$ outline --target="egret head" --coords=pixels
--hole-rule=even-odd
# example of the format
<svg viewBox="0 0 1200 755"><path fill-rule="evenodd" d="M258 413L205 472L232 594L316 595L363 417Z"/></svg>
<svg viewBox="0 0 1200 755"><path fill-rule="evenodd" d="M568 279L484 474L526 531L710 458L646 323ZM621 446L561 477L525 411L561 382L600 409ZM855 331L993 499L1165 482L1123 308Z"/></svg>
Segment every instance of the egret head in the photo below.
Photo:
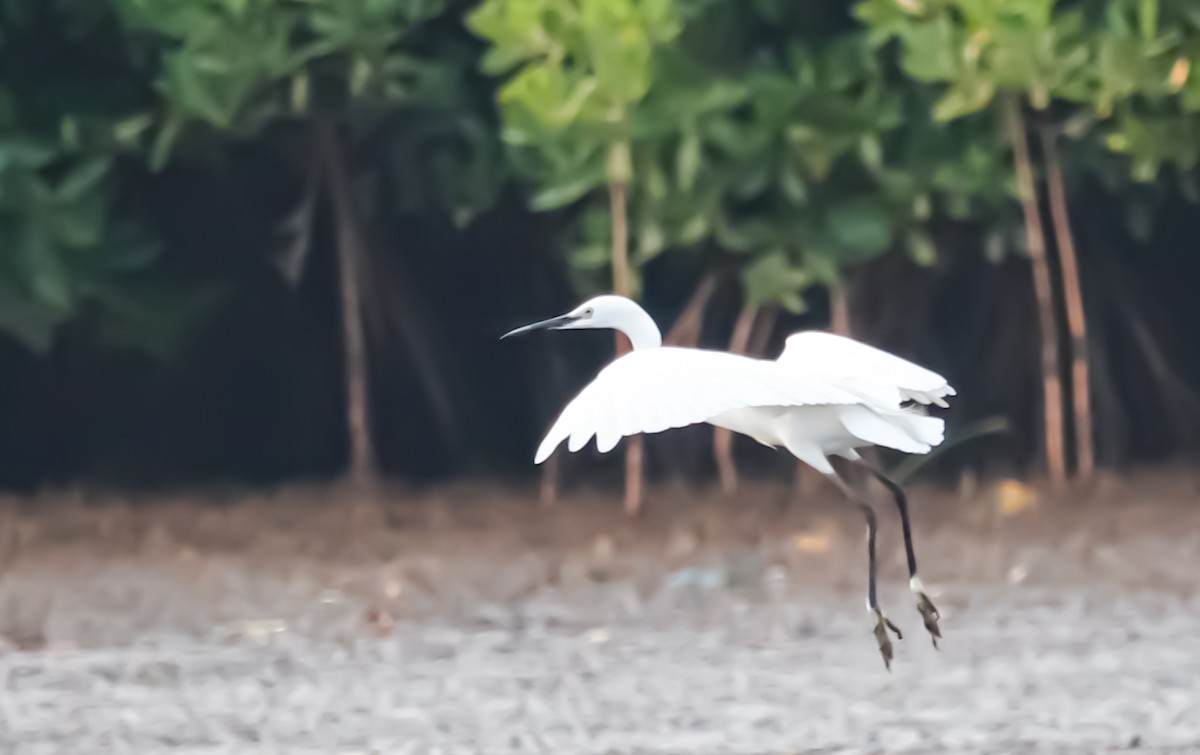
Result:
<svg viewBox="0 0 1200 755"><path fill-rule="evenodd" d="M636 319L638 315L645 316L644 310L632 301L624 297L610 294L597 296L585 302L566 314L517 328L503 335L502 339L521 334L538 330L549 330L613 328L621 329Z"/></svg>

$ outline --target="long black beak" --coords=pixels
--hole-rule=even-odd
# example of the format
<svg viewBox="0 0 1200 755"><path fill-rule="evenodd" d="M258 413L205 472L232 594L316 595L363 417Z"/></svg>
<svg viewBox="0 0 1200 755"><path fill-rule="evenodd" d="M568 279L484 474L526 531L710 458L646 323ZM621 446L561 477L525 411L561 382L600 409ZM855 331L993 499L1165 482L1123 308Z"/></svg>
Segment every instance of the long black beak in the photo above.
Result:
<svg viewBox="0 0 1200 755"><path fill-rule="evenodd" d="M539 330L560 328L574 321L579 318L569 315L563 315L558 317L552 318L517 328L501 336L501 340L513 336Z"/></svg>

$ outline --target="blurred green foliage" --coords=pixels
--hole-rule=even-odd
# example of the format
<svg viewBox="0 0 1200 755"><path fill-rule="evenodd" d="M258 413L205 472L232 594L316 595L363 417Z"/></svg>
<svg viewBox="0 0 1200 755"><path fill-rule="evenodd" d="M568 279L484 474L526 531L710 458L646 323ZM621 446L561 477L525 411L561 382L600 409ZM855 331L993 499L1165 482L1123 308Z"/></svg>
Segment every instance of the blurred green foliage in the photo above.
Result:
<svg viewBox="0 0 1200 755"><path fill-rule="evenodd" d="M479 52L461 35L428 28L439 20L462 12L447 0L197 0L105 0L101 2L14 0L0 5L0 329L41 353L50 349L60 328L83 316L100 339L168 356L219 303L227 285L172 276L150 218L137 216L144 202L126 200L140 174L163 172L175 158L203 166L234 145L260 142L263 150L279 134L272 128L328 120L343 127L351 140L383 143L378 170L406 190L392 193L390 211L417 212L436 207L462 226L494 201L505 175L488 101L490 94L475 72Z"/></svg>
<svg viewBox="0 0 1200 755"><path fill-rule="evenodd" d="M51 350L63 329L82 315L89 315L90 335L103 344L137 349L162 358L171 357L206 313L220 300L222 286L179 279L163 267L163 249L152 228L121 202L122 181L131 173L125 159L130 132L129 107L136 99L121 74L99 82L91 69L65 70L52 59L65 48L97 47L108 31L97 15L67 1L54 9L15 0L0 9L0 207L0 329L40 355ZM49 22L55 24L54 34L40 37Z"/></svg>
<svg viewBox="0 0 1200 755"><path fill-rule="evenodd" d="M1148 194L1134 185L1170 174L1186 196L1198 195L1192 173L1200 157L1200 7L1184 0L861 0L855 3L716 0L338 0L11 0L0 5L0 329L40 352L49 349L61 327L84 314L94 315L100 335L164 352L218 300L206 287L167 276L169 254L135 200L135 176L167 170L174 159L203 163L235 143L265 149L281 127L335 121L353 144L372 144L376 159L356 170L385 174L408 189L362 203L395 214L433 209L464 225L495 201L511 172L526 184L531 209L573 217L566 253L584 288L607 282L612 238L603 186L615 179L630 189L629 238L637 265L672 251L738 259L748 301L799 311L811 286L835 285L878 254L902 250L921 265L937 261L936 224L968 220L979 229L993 258L1020 247L1010 159L991 107L998 95L1012 92L1069 138L1067 161L1128 198L1130 230L1145 236Z"/></svg>
<svg viewBox="0 0 1200 755"><path fill-rule="evenodd" d="M171 0L114 0L114 7L131 40L149 47L157 57L152 85L161 98L157 108L161 122L150 160L161 166L181 129L194 120L236 138L255 134L278 117L302 117L317 108L333 116L410 103L421 96L445 96L442 66L453 65L452 56L423 58L404 47L407 38L446 8L441 0L345 0L341 2L299 2L295 0L206 0L182 3Z"/></svg>
<svg viewBox="0 0 1200 755"><path fill-rule="evenodd" d="M488 112L471 80L478 53L434 26L455 9L448 0L210 0L180 3L174 0L112 0L130 41L155 58L151 84L160 98L144 116L154 134L146 146L151 167L161 169L189 128L195 136L232 140L254 138L276 123L335 122L348 129L351 141L384 140L390 153L384 167L403 182L420 182L420 191L409 192L402 212L445 207L461 225L492 202L504 176ZM429 198L427 202L413 204L412 197Z"/></svg>
<svg viewBox="0 0 1200 755"><path fill-rule="evenodd" d="M720 92L713 92L682 65L671 65L670 50L696 6L693 0L485 0L469 17L470 28L491 44L480 65L490 74L507 77L497 95L504 117L503 138L516 168L536 185L529 204L536 211L554 210L588 199L569 258L582 287L604 288L599 272L612 263L612 225L601 188L616 183L626 188L633 209L629 232L634 241L633 259L643 263L668 247L692 244L704 236L701 156L688 124L719 104Z"/></svg>
<svg viewBox="0 0 1200 755"><path fill-rule="evenodd" d="M88 156L61 149L55 145L13 135L0 138L0 327L40 354L51 350L59 328L87 308L99 314L99 338L109 344L143 348L159 356L168 357L217 293L207 287L175 286L154 268L162 249L141 225L113 212L114 160L109 156Z"/></svg>
<svg viewBox="0 0 1200 755"><path fill-rule="evenodd" d="M1068 4L1045 0L860 0L855 11L877 42L899 41L902 71L913 79L945 85L933 111L937 120L946 121L985 109L1002 90L1020 93L1035 110L1044 111L1057 102L1063 120L1072 124L1066 134L1078 138L1095 133L1109 150L1129 157L1130 174L1138 181L1157 179L1161 165L1173 164L1187 171L1196 166L1196 113L1200 106L1200 81L1193 72L1200 49L1200 5L1170 0L1100 0Z"/></svg>

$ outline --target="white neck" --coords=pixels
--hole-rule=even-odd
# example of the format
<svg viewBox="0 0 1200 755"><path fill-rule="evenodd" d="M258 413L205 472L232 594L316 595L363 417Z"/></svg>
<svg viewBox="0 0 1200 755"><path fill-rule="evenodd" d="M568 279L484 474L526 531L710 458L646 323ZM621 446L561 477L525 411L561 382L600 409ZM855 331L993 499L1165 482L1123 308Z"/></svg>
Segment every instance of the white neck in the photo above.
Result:
<svg viewBox="0 0 1200 755"><path fill-rule="evenodd" d="M633 350L655 348L662 346L662 337L659 329L654 321L647 312L635 303L630 302L631 306L623 312L619 322L614 324L615 329L621 331L630 339Z"/></svg>

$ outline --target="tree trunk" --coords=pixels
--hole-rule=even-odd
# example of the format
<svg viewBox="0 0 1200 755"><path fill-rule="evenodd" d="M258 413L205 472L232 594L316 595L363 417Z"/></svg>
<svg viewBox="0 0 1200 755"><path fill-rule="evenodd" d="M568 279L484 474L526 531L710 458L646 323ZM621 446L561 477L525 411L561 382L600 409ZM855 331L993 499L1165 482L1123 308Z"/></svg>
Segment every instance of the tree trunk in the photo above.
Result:
<svg viewBox="0 0 1200 755"><path fill-rule="evenodd" d="M347 427L350 443L349 478L353 484L365 484L374 480L378 471L369 422L368 366L360 291L363 242L349 193L349 185L344 158L336 132L331 124L320 124L317 128L318 145L325 165L325 176L335 220L342 327Z"/></svg>
<svg viewBox="0 0 1200 755"><path fill-rule="evenodd" d="M716 289L718 278L717 273L708 273L697 285L689 301L664 338L664 344L694 348L698 344L703 325L705 309Z"/></svg>
<svg viewBox="0 0 1200 755"><path fill-rule="evenodd" d="M736 493L738 485L738 476L732 452L733 433L726 428L715 428L713 439L715 456L721 488L726 496L732 498ZM753 330L759 308L755 305L746 305L737 318L730 341L729 351L740 355L746 352Z"/></svg>
<svg viewBox="0 0 1200 755"><path fill-rule="evenodd" d="M539 504L545 508L553 507L557 501L559 474L558 454L553 454L547 459L543 468L539 490Z"/></svg>
<svg viewBox="0 0 1200 755"><path fill-rule="evenodd" d="M849 298L846 283L830 288L830 326L833 333L847 337L852 337L849 309Z"/></svg>
<svg viewBox="0 0 1200 755"><path fill-rule="evenodd" d="M1072 390L1077 476L1086 484L1092 480L1095 464L1090 389L1088 337L1078 264L1065 190L1062 166L1057 146L1057 136L1049 126L1044 126L1041 131L1051 211L1062 272L1062 285L1072 352Z"/></svg>
<svg viewBox="0 0 1200 755"><path fill-rule="evenodd" d="M779 314L779 309L774 306L765 306L760 308L754 334L747 348L747 354L756 357L763 357L767 355L767 351Z"/></svg>
<svg viewBox="0 0 1200 755"><path fill-rule="evenodd" d="M627 190L631 175L631 161L629 145L623 141L614 145L609 154L608 175L612 237L612 262L614 289L616 293L630 298L634 296L633 278L628 252L627 211ZM625 510L629 515L640 514L643 500L642 486L643 476L644 440L640 434L627 439L626 445L625 494ZM616 339L616 352L618 357L631 350L631 344L623 334L618 333Z"/></svg>
<svg viewBox="0 0 1200 755"><path fill-rule="evenodd" d="M1045 237L1039 209L1021 103L1015 95L1005 100L1005 113L1014 153L1015 176L1023 212L1026 237L1037 304L1041 338L1041 354L1043 389L1044 428L1047 469L1051 484L1060 490L1065 480L1065 466L1062 393L1059 363L1059 345L1053 303L1051 277L1045 249Z"/></svg>

